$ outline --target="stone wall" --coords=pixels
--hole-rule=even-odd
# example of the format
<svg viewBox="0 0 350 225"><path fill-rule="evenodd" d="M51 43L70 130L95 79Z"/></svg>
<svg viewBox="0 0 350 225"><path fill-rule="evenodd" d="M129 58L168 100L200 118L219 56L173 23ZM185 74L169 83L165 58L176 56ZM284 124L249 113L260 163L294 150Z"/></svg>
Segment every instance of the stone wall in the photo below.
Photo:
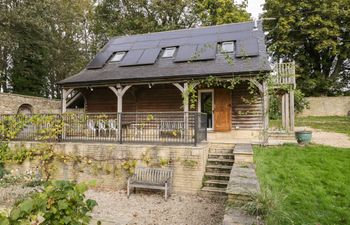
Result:
<svg viewBox="0 0 350 225"><path fill-rule="evenodd" d="M172 168L174 172L173 176L173 192L196 193L201 189L209 147L207 143L196 147L192 146L173 146L151 145L141 145L125 144L121 145L115 144L87 143L56 143L54 146L55 151L63 152L67 154L71 153L82 157L87 156L94 160L73 165L70 163L55 162L54 179L67 179L80 181L93 180L97 181L98 186L112 188L121 189L126 187L126 182L128 174L122 166L126 162L137 161L137 166L152 166L159 167L162 161L169 161L168 167ZM19 167L16 165L6 165L12 169L19 168L19 171L34 170L37 163L26 161ZM28 142L24 144L28 147L38 145L33 142ZM105 169L106 165L111 169L110 173L106 173ZM21 143L13 142L10 147Z"/></svg>
<svg viewBox="0 0 350 225"><path fill-rule="evenodd" d="M24 105L28 105L32 110L31 111L35 114L42 113L46 114L47 113L60 113L61 103L59 100L52 100L44 98L38 97L29 96L14 94L4 93L0 93L0 114L13 114L17 113L20 107Z"/></svg>
<svg viewBox="0 0 350 225"><path fill-rule="evenodd" d="M350 110L350 96L340 96L336 97L308 97L307 99L309 102L309 109L305 109L300 115L301 116L343 116L347 115Z"/></svg>

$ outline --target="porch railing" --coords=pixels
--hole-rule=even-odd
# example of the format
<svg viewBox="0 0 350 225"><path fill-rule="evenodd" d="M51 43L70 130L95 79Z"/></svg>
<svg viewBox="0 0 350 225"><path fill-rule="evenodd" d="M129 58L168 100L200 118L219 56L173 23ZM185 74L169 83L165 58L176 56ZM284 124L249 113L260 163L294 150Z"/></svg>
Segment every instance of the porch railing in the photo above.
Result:
<svg viewBox="0 0 350 225"><path fill-rule="evenodd" d="M55 126L59 123L61 124L61 131L54 141L72 141L123 143L137 143L182 144L197 144L207 139L207 135L206 114L195 112L153 112L131 113L106 113L90 114L72 113L48 115L53 119L38 123L29 122L19 129L14 140L23 141L36 141L41 140L40 135L45 134L42 130L46 131L50 130L49 128ZM0 125L6 126L5 116L3 114L0 118ZM24 117L22 115L11 115L17 120ZM28 119L36 115L27 115Z"/></svg>

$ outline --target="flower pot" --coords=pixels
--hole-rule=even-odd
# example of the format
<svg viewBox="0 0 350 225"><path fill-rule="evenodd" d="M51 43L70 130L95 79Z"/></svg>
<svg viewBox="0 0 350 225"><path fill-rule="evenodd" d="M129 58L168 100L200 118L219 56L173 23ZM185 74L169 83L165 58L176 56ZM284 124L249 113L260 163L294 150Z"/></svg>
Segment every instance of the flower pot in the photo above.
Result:
<svg viewBox="0 0 350 225"><path fill-rule="evenodd" d="M297 131L296 133L295 131L295 136L298 143L301 144L309 144L311 140L312 136L312 131Z"/></svg>

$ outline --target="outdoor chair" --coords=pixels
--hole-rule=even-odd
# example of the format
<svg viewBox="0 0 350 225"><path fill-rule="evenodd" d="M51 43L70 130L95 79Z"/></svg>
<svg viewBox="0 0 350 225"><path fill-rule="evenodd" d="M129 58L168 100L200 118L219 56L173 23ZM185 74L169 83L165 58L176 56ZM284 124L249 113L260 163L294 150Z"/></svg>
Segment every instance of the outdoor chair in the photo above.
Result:
<svg viewBox="0 0 350 225"><path fill-rule="evenodd" d="M107 130L106 125L104 121L99 121L98 124L98 133L100 137L102 132L103 131L106 135Z"/></svg>
<svg viewBox="0 0 350 225"><path fill-rule="evenodd" d="M117 122L115 119L111 119L108 121L109 137L111 137L112 130L113 131L115 131L116 138L118 137L118 133Z"/></svg>
<svg viewBox="0 0 350 225"><path fill-rule="evenodd" d="M94 138L97 130L95 126L95 122L93 120L89 120L87 121L87 125L88 131L89 129L92 133L92 135Z"/></svg>

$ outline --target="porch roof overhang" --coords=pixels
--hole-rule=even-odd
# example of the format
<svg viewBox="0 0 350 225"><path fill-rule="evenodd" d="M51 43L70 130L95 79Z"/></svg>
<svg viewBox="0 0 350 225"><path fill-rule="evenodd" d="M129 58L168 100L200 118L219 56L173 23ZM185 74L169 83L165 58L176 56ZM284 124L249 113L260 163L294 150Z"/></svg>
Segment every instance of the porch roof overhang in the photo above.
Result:
<svg viewBox="0 0 350 225"><path fill-rule="evenodd" d="M205 78L209 76L226 77L230 78L242 76L247 77L254 77L260 75L265 75L271 73L271 68L268 62L265 62L262 67L260 59L250 59L250 65L257 65L255 66L249 66L243 69L240 69L236 66L226 63L226 65L222 63L215 64L215 62L210 63L208 62L196 62L195 65L189 65L192 63L184 63L187 65L177 65L177 68L171 68L167 67L154 70L154 66L124 67L114 71L112 67L108 70L84 70L73 76L59 82L57 84L63 87L79 87L102 86L120 84L125 84L156 83L166 83L187 81ZM127 69L124 72L123 69ZM206 64L211 64L210 66Z"/></svg>

